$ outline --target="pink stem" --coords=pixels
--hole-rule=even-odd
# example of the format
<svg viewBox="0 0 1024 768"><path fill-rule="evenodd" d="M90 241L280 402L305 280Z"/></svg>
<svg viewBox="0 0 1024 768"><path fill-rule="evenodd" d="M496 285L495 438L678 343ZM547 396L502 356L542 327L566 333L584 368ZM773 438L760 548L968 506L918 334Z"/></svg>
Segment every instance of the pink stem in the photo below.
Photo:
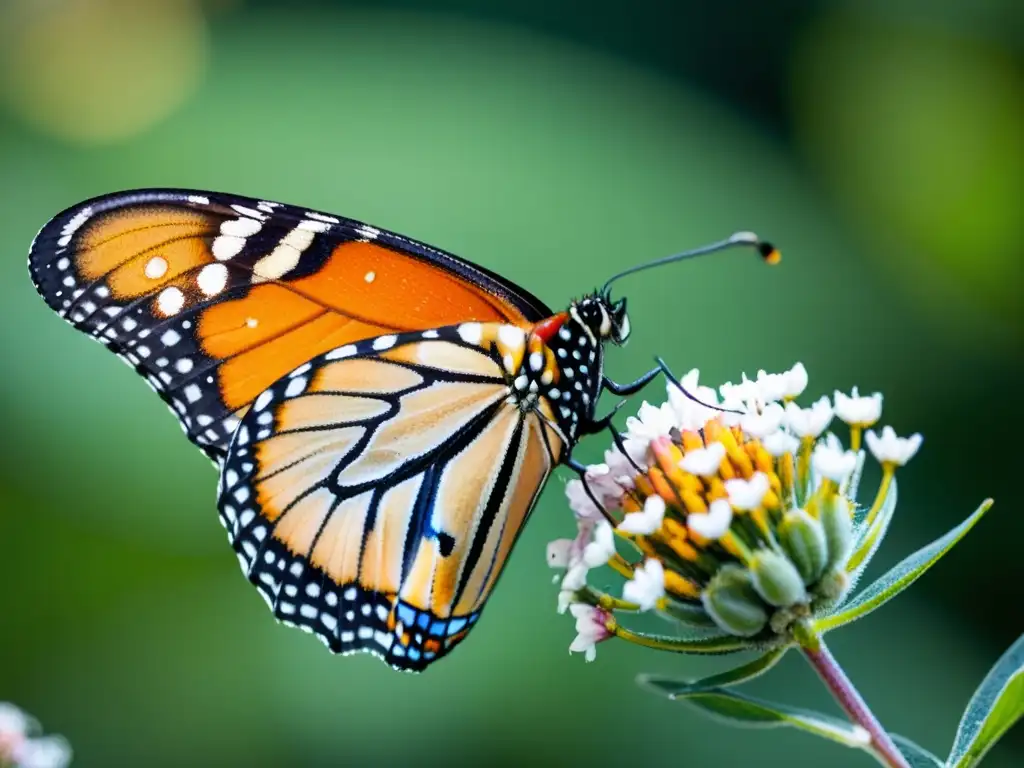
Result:
<svg viewBox="0 0 1024 768"><path fill-rule="evenodd" d="M819 637L813 635L800 637L803 653L835 698L838 703L854 723L860 725L870 734L872 751L890 768L910 768L909 764L885 730L872 713L866 703L825 645Z"/></svg>

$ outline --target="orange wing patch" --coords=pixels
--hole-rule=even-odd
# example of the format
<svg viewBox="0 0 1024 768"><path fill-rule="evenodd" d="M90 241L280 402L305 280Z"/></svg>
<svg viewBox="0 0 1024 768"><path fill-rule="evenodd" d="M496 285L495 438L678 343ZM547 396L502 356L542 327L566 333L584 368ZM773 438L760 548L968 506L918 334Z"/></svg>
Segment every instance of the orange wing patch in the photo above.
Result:
<svg viewBox="0 0 1024 768"><path fill-rule="evenodd" d="M174 409L191 439L217 460L223 457L237 420L254 398L285 374L324 352L380 335L430 329L469 321L510 323L526 328L548 312L540 302L508 283L450 255L398 235L343 218L247 198L166 190L146 190L99 198L69 209L46 225L34 241L29 265L35 284L48 303L80 329L97 338L136 368Z"/></svg>

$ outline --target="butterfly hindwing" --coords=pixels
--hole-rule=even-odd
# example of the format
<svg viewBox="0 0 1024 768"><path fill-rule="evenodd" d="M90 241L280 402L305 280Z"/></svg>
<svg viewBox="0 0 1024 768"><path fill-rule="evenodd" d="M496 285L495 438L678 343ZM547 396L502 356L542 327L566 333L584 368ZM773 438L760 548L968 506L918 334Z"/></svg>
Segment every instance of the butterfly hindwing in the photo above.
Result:
<svg viewBox="0 0 1024 768"><path fill-rule="evenodd" d="M279 618L316 634L335 652L370 651L400 669L419 670L452 649L475 622L544 483L564 446L550 426L550 408L544 401L538 411L518 407L494 352L466 341L455 326L422 333L388 335L345 346L319 356L279 380L260 395L242 419L222 470L219 505L222 519L243 568Z"/></svg>
<svg viewBox="0 0 1024 768"><path fill-rule="evenodd" d="M79 329L102 342L136 369L174 410L190 439L216 460L222 460L238 420L257 396L290 370L326 351L379 335L427 329L470 320L527 325L551 313L538 299L494 274L417 241L349 219L271 202L235 196L175 190L144 190L101 197L73 207L46 224L33 243L28 263L35 285L48 304Z"/></svg>

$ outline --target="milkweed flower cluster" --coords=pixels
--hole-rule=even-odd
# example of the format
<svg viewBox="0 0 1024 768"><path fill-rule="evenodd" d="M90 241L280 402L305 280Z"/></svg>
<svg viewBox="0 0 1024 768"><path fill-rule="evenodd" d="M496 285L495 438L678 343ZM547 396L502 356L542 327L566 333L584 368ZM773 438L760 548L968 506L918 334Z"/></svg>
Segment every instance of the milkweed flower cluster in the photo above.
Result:
<svg viewBox="0 0 1024 768"><path fill-rule="evenodd" d="M640 642L643 636L619 626L614 613L651 611L698 632L689 636L741 638L745 647L770 647L791 642L792 625L834 606L845 596L877 541L855 550L856 531L870 530L888 495L894 472L919 450L921 435L901 439L887 426L879 434L872 430L881 418L882 394L836 393L803 406L797 402L809 382L804 365L798 364L784 374L766 374L715 389L700 385L698 370L667 386L668 400L659 406L644 402L602 464L589 467L583 479L572 480L565 489L579 528L576 537L549 543L548 564L563 570L558 610L572 609L578 633L570 649L594 658L596 644L613 636ZM858 509L854 496L865 454L861 441L883 469L880 492L870 509ZM587 585L590 570L606 564L625 578L620 597L599 592ZM845 422L846 444L831 429Z"/></svg>
<svg viewBox="0 0 1024 768"><path fill-rule="evenodd" d="M72 755L71 748L63 737L54 735L46 736L39 736L41 729L39 723L13 704L0 701L0 766L18 768L63 768L70 763Z"/></svg>

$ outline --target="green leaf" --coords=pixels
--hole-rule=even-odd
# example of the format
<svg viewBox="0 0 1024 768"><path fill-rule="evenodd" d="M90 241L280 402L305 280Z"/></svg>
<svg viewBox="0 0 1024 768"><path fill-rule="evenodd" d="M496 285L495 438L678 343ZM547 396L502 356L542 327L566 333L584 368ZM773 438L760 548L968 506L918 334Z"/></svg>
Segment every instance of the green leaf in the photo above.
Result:
<svg viewBox="0 0 1024 768"><path fill-rule="evenodd" d="M847 561L846 569L851 578L851 589L879 548L887 532L896 508L898 496L896 479L892 477L885 495L880 503L880 509L870 525L866 525L864 520L858 520L853 551Z"/></svg>
<svg viewBox="0 0 1024 768"><path fill-rule="evenodd" d="M896 734L890 734L891 738L912 768L944 768L944 763L937 757L910 740Z"/></svg>
<svg viewBox="0 0 1024 768"><path fill-rule="evenodd" d="M815 621L813 627L815 631L823 633L844 625L873 611L900 593L914 582L952 548L980 519L993 503L990 498L984 502L969 518L943 536L909 556L872 584L863 590L851 601L837 610Z"/></svg>
<svg viewBox="0 0 1024 768"><path fill-rule="evenodd" d="M746 664L721 673L694 681L688 681L647 674L638 675L637 682L642 686L672 699L702 691L731 686L746 682L755 678L774 667L789 647L781 647L770 651Z"/></svg>
<svg viewBox="0 0 1024 768"><path fill-rule="evenodd" d="M679 694L677 698L724 722L735 726L760 728L791 727L855 748L866 748L870 743L870 736L864 728L830 716L803 709L763 701L722 689L711 689L689 694Z"/></svg>
<svg viewBox="0 0 1024 768"><path fill-rule="evenodd" d="M953 747L947 763L952 768L965 768L976 765L1005 732L1024 714L1024 635L1022 635L995 664L972 697L958 728Z"/></svg>

